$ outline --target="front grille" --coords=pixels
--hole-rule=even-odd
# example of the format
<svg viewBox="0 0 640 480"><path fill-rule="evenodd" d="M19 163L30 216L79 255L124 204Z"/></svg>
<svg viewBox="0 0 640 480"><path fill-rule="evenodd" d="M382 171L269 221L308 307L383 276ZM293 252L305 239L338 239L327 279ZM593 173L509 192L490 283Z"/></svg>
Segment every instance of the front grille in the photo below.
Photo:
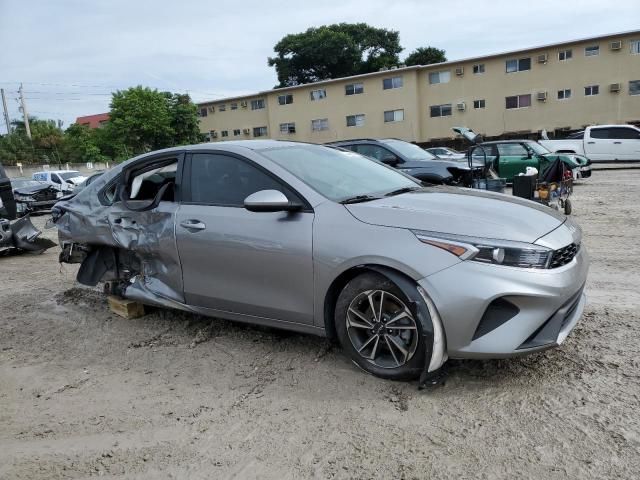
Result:
<svg viewBox="0 0 640 480"><path fill-rule="evenodd" d="M580 244L572 243L572 244L557 250L554 252L549 265L549 269L557 268L567 264L575 257L578 252L580 248Z"/></svg>

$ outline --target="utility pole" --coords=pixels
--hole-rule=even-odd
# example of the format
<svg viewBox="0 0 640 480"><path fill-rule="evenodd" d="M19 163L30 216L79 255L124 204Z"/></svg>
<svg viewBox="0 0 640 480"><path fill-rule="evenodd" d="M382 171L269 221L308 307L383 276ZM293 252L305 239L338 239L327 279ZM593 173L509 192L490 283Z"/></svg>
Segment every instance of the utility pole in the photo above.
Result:
<svg viewBox="0 0 640 480"><path fill-rule="evenodd" d="M28 114L24 97L22 84L21 83L19 91L22 109L23 116L24 120L25 128L28 138L31 139L31 133L29 123Z"/></svg>
<svg viewBox="0 0 640 480"><path fill-rule="evenodd" d="M0 89L0 93L2 100L3 107L4 113L4 118L6 123L7 131L8 134L11 134L11 127L5 96L4 89Z"/></svg>

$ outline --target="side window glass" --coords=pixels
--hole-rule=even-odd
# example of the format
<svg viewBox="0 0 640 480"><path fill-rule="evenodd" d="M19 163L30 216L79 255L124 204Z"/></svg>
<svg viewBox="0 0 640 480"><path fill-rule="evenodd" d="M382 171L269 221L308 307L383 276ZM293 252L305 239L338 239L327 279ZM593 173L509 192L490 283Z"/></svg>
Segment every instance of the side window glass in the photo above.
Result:
<svg viewBox="0 0 640 480"><path fill-rule="evenodd" d="M609 129L605 128L592 128L590 134L592 138L604 139L609 138Z"/></svg>
<svg viewBox="0 0 640 480"><path fill-rule="evenodd" d="M617 127L609 129L609 138L614 139L636 139L640 137L637 131L633 129L624 127Z"/></svg>
<svg viewBox="0 0 640 480"><path fill-rule="evenodd" d="M526 156L528 152L521 144L513 143L515 144L498 144L498 151L501 156Z"/></svg>
<svg viewBox="0 0 640 480"><path fill-rule="evenodd" d="M192 156L191 165L190 184L191 190L191 201L195 203L237 207L243 207L245 198L258 191L265 190L277 190L282 192L290 199L295 196L273 178L249 163L235 157L219 154L196 154Z"/></svg>
<svg viewBox="0 0 640 480"><path fill-rule="evenodd" d="M61 184L61 181L57 174L51 174L51 178L52 182L57 184Z"/></svg>
<svg viewBox="0 0 640 480"><path fill-rule="evenodd" d="M369 145L364 144L356 146L356 151L361 154L375 159L381 161L384 159L395 158L397 157L394 154L388 150L382 147L375 145Z"/></svg>
<svg viewBox="0 0 640 480"><path fill-rule="evenodd" d="M178 160L171 162L169 158L168 160L157 167L149 170L143 170L138 173L134 172L128 180L128 184L129 200L137 201L142 200L154 200L164 186L167 186L160 200L165 201L174 201L176 175Z"/></svg>

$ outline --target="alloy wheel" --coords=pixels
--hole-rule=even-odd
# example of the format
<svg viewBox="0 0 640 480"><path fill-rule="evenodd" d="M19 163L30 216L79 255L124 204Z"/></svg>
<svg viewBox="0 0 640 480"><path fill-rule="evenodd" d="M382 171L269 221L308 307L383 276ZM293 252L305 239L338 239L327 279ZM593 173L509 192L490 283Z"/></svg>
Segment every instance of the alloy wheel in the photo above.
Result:
<svg viewBox="0 0 640 480"><path fill-rule="evenodd" d="M357 353L371 363L381 368L398 368L409 362L415 353L419 339L417 323L408 307L398 297L384 290L367 290L356 296L350 303L346 316L346 324L348 336Z"/></svg>

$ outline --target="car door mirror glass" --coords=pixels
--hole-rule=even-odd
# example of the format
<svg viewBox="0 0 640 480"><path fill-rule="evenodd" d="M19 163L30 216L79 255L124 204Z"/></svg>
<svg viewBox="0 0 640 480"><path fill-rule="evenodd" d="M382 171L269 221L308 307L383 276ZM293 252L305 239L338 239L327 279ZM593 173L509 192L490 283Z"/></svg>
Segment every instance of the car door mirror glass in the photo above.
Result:
<svg viewBox="0 0 640 480"><path fill-rule="evenodd" d="M400 162L399 161L398 157L392 154L387 154L383 155L380 161L385 164L390 165L396 165Z"/></svg>
<svg viewBox="0 0 640 480"><path fill-rule="evenodd" d="M253 212L268 212L291 211L300 210L302 206L299 204L290 202L284 193L277 190L262 190L249 195L244 201L244 208Z"/></svg>

